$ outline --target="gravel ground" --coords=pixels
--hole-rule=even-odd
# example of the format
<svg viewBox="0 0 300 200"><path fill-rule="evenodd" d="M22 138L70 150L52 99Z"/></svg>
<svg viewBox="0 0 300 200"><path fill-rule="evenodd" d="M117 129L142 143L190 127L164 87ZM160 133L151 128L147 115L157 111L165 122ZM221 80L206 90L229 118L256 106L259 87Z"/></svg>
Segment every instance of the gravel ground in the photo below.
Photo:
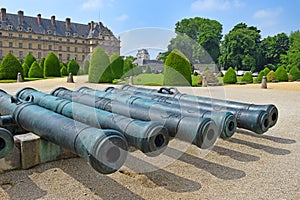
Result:
<svg viewBox="0 0 300 200"><path fill-rule="evenodd" d="M234 85L222 87L196 88L178 88L183 92L199 95L209 96L258 104L273 103L279 108L279 119L276 125L263 135L256 135L248 131L239 129L233 137L228 140L219 139L213 149L209 152L201 152L198 148L179 143L175 140L171 141L174 155L164 155L158 159L147 160L137 151L131 153L129 159L119 171L113 174L107 175L98 174L82 159L78 158L61 160L40 165L28 170L17 170L0 174L0 199L133 199L266 199L274 200L293 199L300 199L300 135L299 131L300 123L300 81L291 83L278 83L268 84L268 89L261 89L259 85ZM86 84L86 77L75 77L75 83L66 83L66 79L60 79L8 84L0 84L0 88L12 94L24 87L32 87L47 92L59 86L75 89L83 85L101 89L108 85ZM146 168L158 170L140 171L131 171L132 163L140 164L139 170Z"/></svg>

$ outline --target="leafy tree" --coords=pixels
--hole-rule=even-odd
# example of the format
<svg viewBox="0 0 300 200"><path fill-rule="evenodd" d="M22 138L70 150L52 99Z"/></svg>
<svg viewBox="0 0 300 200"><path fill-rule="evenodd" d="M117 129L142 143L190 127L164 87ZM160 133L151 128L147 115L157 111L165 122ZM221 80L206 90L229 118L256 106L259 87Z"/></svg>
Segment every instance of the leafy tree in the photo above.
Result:
<svg viewBox="0 0 300 200"><path fill-rule="evenodd" d="M43 78L43 71L41 67L40 66L37 61L34 61L31 66L28 73L28 77L31 78Z"/></svg>
<svg viewBox="0 0 300 200"><path fill-rule="evenodd" d="M296 67L300 68L300 32L299 30L291 33L289 38L290 40L290 48L287 52L287 55L282 55L281 58L281 63L285 66L288 71L294 66L298 66Z"/></svg>
<svg viewBox="0 0 300 200"><path fill-rule="evenodd" d="M89 62L88 60L85 60L83 66L83 72L84 74L88 74L89 68L90 63Z"/></svg>
<svg viewBox="0 0 300 200"><path fill-rule="evenodd" d="M253 77L251 72L247 72L243 75L242 80L243 82L252 83L253 83Z"/></svg>
<svg viewBox="0 0 300 200"><path fill-rule="evenodd" d="M135 75L131 73L131 74L127 72L132 72L131 70L135 67L137 66L134 63L133 65L133 61L136 59L132 56L127 56L124 61L123 71L123 75L124 77L133 75Z"/></svg>
<svg viewBox="0 0 300 200"><path fill-rule="evenodd" d="M111 69L115 79L118 79L122 77L123 73L124 61L122 57L118 54L113 54L112 56L111 54L110 60L110 64L111 62L110 67Z"/></svg>
<svg viewBox="0 0 300 200"><path fill-rule="evenodd" d="M28 53L25 58L24 60L24 64L25 62L29 67L30 68L33 62L37 60L36 59L32 54Z"/></svg>
<svg viewBox="0 0 300 200"><path fill-rule="evenodd" d="M192 63L197 62L204 63L209 64L207 63L217 62L220 54L220 42L222 38L222 24L215 20L204 18L196 17L194 18L184 19L176 23L175 28L175 32L183 34L187 36L197 44L193 49L193 58L191 59L188 54L179 48L179 50L183 52L190 60Z"/></svg>
<svg viewBox="0 0 300 200"><path fill-rule="evenodd" d="M166 85L179 86L183 86L192 85L191 72L191 66L189 61L183 53L177 49L175 49L170 53L165 62L164 73L164 77L163 84Z"/></svg>
<svg viewBox="0 0 300 200"><path fill-rule="evenodd" d="M112 71L111 71L109 58L104 49L99 46L95 48L92 54L90 62L89 71L88 81L92 83L103 83L103 82L107 83L111 83L113 79Z"/></svg>
<svg viewBox="0 0 300 200"><path fill-rule="evenodd" d="M167 57L170 53L170 51L168 51L161 53L161 55L156 59L164 62L165 62L165 61Z"/></svg>
<svg viewBox="0 0 300 200"><path fill-rule="evenodd" d="M24 62L22 66L23 70L23 75L24 77L28 77L29 67L25 62Z"/></svg>
<svg viewBox="0 0 300 200"><path fill-rule="evenodd" d="M223 83L226 84L233 84L237 82L237 77L236 73L232 67L229 67L223 78Z"/></svg>
<svg viewBox="0 0 300 200"><path fill-rule="evenodd" d="M0 80L3 79L13 79L13 80L17 79L17 74L20 72L23 76L23 69L21 64L19 61L13 54L9 53L3 58L0 68Z"/></svg>
<svg viewBox="0 0 300 200"><path fill-rule="evenodd" d="M274 71L272 69L266 76L267 81L270 82L274 80L276 80L276 75Z"/></svg>
<svg viewBox="0 0 300 200"><path fill-rule="evenodd" d="M260 39L261 37L260 32L257 28L252 26L248 27L245 23L240 23L235 26L225 37L224 41L222 42L221 49L221 55L219 58L219 63L226 69L231 66L235 67L239 70L244 70L248 71L252 69L252 70L257 66L261 66L262 62L261 50L260 45Z"/></svg>
<svg viewBox="0 0 300 200"><path fill-rule="evenodd" d="M147 74L151 74L152 72L151 67L149 66L147 66L145 72Z"/></svg>
<svg viewBox="0 0 300 200"><path fill-rule="evenodd" d="M276 65L280 64L280 56L282 55L286 55L290 47L289 37L284 33L280 33L275 36L270 36L266 38L263 39L261 43L262 52L264 59L264 65L271 65L278 66ZM272 69L274 69L273 66Z"/></svg>
<svg viewBox="0 0 300 200"><path fill-rule="evenodd" d="M288 76L286 71L284 67L282 66L280 66L280 68L279 66L275 72L276 77L278 81L288 81Z"/></svg>
<svg viewBox="0 0 300 200"><path fill-rule="evenodd" d="M171 39L170 43L168 46L168 51L170 52L175 49L176 49L180 50L191 62L193 59L193 50L197 44L196 41L195 41L188 36L186 35L181 34L177 34L177 35L175 38Z"/></svg>
<svg viewBox="0 0 300 200"><path fill-rule="evenodd" d="M72 73L73 75L77 75L80 67L76 60L74 59L73 59L69 61L67 67L67 69L68 73Z"/></svg>
<svg viewBox="0 0 300 200"><path fill-rule="evenodd" d="M45 60L44 65L44 77L59 77L61 76L60 71L60 63L58 58L55 53L51 52L52 53L49 53Z"/></svg>

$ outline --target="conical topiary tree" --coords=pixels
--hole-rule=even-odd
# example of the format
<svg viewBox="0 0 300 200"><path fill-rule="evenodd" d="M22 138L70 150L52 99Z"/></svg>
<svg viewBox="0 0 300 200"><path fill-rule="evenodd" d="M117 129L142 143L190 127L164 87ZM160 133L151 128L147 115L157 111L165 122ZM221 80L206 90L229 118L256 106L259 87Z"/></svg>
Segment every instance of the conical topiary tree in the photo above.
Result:
<svg viewBox="0 0 300 200"><path fill-rule="evenodd" d="M25 62L24 62L22 66L23 70L23 75L24 77L28 77L29 67Z"/></svg>
<svg viewBox="0 0 300 200"><path fill-rule="evenodd" d="M251 72L247 72L243 75L242 80L244 82L249 83L253 83L253 77Z"/></svg>
<svg viewBox="0 0 300 200"><path fill-rule="evenodd" d="M263 76L267 76L267 75L270 71L271 70L267 67L264 68L264 69L260 71L256 80L257 82L261 82L263 77Z"/></svg>
<svg viewBox="0 0 300 200"><path fill-rule="evenodd" d="M115 79L118 79L122 77L123 73L124 60L123 59L120 55L116 54L112 54L114 55L111 55L110 60L110 64L111 62L110 67L111 69Z"/></svg>
<svg viewBox="0 0 300 200"><path fill-rule="evenodd" d="M37 61L34 61L31 66L28 73L28 77L31 78L43 78L43 71L39 64L38 65Z"/></svg>
<svg viewBox="0 0 300 200"><path fill-rule="evenodd" d="M64 63L60 63L61 69L60 70L61 76L68 76L69 73L68 72L67 67Z"/></svg>
<svg viewBox="0 0 300 200"><path fill-rule="evenodd" d="M287 72L283 66L281 66L277 68L275 72L276 78L277 80L282 82L284 81L288 81L288 77Z"/></svg>
<svg viewBox="0 0 300 200"><path fill-rule="evenodd" d="M68 73L72 73L73 75L77 75L80 67L76 60L74 59L73 59L69 61L67 67L67 69Z"/></svg>
<svg viewBox="0 0 300 200"><path fill-rule="evenodd" d="M23 75L23 69L21 64L19 61L13 54L9 53L3 58L0 68L0 80L3 79L11 79L16 80L19 72Z"/></svg>
<svg viewBox="0 0 300 200"><path fill-rule="evenodd" d="M89 72L88 81L92 83L111 83L113 79L112 71L111 71L109 58L104 49L99 46L95 48L92 54L90 61Z"/></svg>
<svg viewBox="0 0 300 200"><path fill-rule="evenodd" d="M289 72L292 77L293 80L299 80L300 78L300 70L299 69L296 65L292 67Z"/></svg>
<svg viewBox="0 0 300 200"><path fill-rule="evenodd" d="M30 53L28 53L25 58L24 60L24 64L25 62L29 68L31 67L32 63L36 61L36 58ZM24 75L25 77L25 74Z"/></svg>
<svg viewBox="0 0 300 200"><path fill-rule="evenodd" d="M229 67L223 78L223 83L226 84L235 84L237 82L237 78L236 73L232 67Z"/></svg>
<svg viewBox="0 0 300 200"><path fill-rule="evenodd" d="M85 60L83 66L83 74L88 74L89 68L89 64L90 64L88 60Z"/></svg>
<svg viewBox="0 0 300 200"><path fill-rule="evenodd" d="M44 77L59 77L61 76L60 71L60 63L58 57L52 52L50 53L49 53L45 60L44 65Z"/></svg>
<svg viewBox="0 0 300 200"><path fill-rule="evenodd" d="M276 79L276 75L274 71L272 69L266 76L266 78L268 82L275 81Z"/></svg>
<svg viewBox="0 0 300 200"><path fill-rule="evenodd" d="M177 86L190 86L192 85L191 72L191 67L190 63L188 59L180 50L176 49L174 49L167 57L164 66L164 76L163 83L164 85Z"/></svg>

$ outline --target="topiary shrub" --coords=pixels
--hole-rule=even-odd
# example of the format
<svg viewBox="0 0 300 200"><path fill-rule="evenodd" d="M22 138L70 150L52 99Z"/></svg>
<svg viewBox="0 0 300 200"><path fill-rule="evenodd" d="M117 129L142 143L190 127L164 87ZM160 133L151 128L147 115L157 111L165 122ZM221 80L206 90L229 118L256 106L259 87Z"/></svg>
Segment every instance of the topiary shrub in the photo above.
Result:
<svg viewBox="0 0 300 200"><path fill-rule="evenodd" d="M67 69L68 73L72 73L72 75L77 75L80 67L78 63L77 63L75 59L71 59L73 60L70 60L67 66Z"/></svg>
<svg viewBox="0 0 300 200"><path fill-rule="evenodd" d="M92 54L90 62L89 71L88 81L92 83L111 83L113 80L113 75L110 67L110 63L109 58L104 49L99 46L95 48Z"/></svg>
<svg viewBox="0 0 300 200"><path fill-rule="evenodd" d="M292 80L296 80L300 79L299 75L298 75L300 72L298 71L300 71L298 67L297 66L293 66L290 70L289 73L292 77Z"/></svg>
<svg viewBox="0 0 300 200"><path fill-rule="evenodd" d="M295 72L293 76L292 74L293 80L297 81L300 80L300 70L296 72Z"/></svg>
<svg viewBox="0 0 300 200"><path fill-rule="evenodd" d="M36 62L38 61L34 61L31 66L28 73L28 77L31 78L43 78L43 73L42 69L38 63Z"/></svg>
<svg viewBox="0 0 300 200"><path fill-rule="evenodd" d="M218 71L217 77L224 77L224 74L220 71L219 73Z"/></svg>
<svg viewBox="0 0 300 200"><path fill-rule="evenodd" d="M44 72L44 66L45 58L42 58L40 61L40 65L39 63L40 66L43 70Z"/></svg>
<svg viewBox="0 0 300 200"><path fill-rule="evenodd" d="M88 60L85 60L83 66L83 74L88 74L89 68L89 66L90 64Z"/></svg>
<svg viewBox="0 0 300 200"><path fill-rule="evenodd" d="M36 61L36 59L33 55L29 53L30 54L27 54L24 60L24 64L25 62L29 68L31 67L32 63ZM24 75L26 78L25 74Z"/></svg>
<svg viewBox="0 0 300 200"><path fill-rule="evenodd" d="M151 74L152 72L151 67L149 66L147 66L145 72L147 74Z"/></svg>
<svg viewBox="0 0 300 200"><path fill-rule="evenodd" d="M232 67L230 67L225 74L223 78L223 83L226 84L235 84L237 82L237 78L236 73Z"/></svg>
<svg viewBox="0 0 300 200"><path fill-rule="evenodd" d="M117 79L121 78L123 74L124 61L122 57L121 56L117 54L112 54L110 58L110 63L111 61L110 67L112 71L114 78Z"/></svg>
<svg viewBox="0 0 300 200"><path fill-rule="evenodd" d="M45 60L44 65L44 77L61 77L60 70L60 63L58 57L52 52L50 53L49 53Z"/></svg>
<svg viewBox="0 0 300 200"><path fill-rule="evenodd" d="M22 75L23 77L23 69L21 64L19 61L13 54L9 53L3 58L0 68L0 80L3 79L11 79L16 80L17 78L17 74L20 72Z"/></svg>
<svg viewBox="0 0 300 200"><path fill-rule="evenodd" d="M60 63L61 69L60 70L61 76L68 76L69 73L68 72L67 66L63 63Z"/></svg>
<svg viewBox="0 0 300 200"><path fill-rule="evenodd" d="M249 83L253 83L253 77L251 72L246 72L243 76L241 81Z"/></svg>
<svg viewBox="0 0 300 200"><path fill-rule="evenodd" d="M176 49L174 49L167 57L165 62L164 73L163 85L178 86L191 86L192 84L191 71L191 67L190 63L188 59L180 50Z"/></svg>
<svg viewBox="0 0 300 200"><path fill-rule="evenodd" d="M268 82L275 81L276 79L276 75L274 71L272 69L266 76L266 78Z"/></svg>
<svg viewBox="0 0 300 200"><path fill-rule="evenodd" d="M275 73L277 80L281 82L288 81L288 77L287 72L283 66L279 66L281 67L278 67L276 71L275 72Z"/></svg>
<svg viewBox="0 0 300 200"><path fill-rule="evenodd" d="M268 76L267 75L270 71L270 69L266 67L264 69L260 71L256 80L257 82L261 82L262 81L262 77L264 76Z"/></svg>
<svg viewBox="0 0 300 200"><path fill-rule="evenodd" d="M24 77L28 77L29 67L26 63L23 63L22 67L23 69L23 75Z"/></svg>

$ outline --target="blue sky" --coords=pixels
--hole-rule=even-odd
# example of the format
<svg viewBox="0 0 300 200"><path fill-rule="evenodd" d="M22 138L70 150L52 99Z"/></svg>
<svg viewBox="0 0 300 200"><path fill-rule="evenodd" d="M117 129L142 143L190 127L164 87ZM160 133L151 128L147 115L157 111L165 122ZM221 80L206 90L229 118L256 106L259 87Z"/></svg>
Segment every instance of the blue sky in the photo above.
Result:
<svg viewBox="0 0 300 200"><path fill-rule="evenodd" d="M174 31L175 23L184 18L196 17L196 16L218 20L223 26L223 34L227 33L238 23L243 22L249 25L257 26L261 31L262 38L284 32L289 35L292 31L300 30L300 1L296 0L205 0L116 0L53 0L49 1L33 0L0 0L0 7L6 8L8 13L17 13L18 10L23 10L25 15L30 16L35 16L40 13L42 17L50 19L51 15L55 15L57 20L64 21L66 17L70 17L72 22L82 23L86 24L91 21L101 21L114 32L115 35L121 35L125 32L132 30L152 27Z"/></svg>

